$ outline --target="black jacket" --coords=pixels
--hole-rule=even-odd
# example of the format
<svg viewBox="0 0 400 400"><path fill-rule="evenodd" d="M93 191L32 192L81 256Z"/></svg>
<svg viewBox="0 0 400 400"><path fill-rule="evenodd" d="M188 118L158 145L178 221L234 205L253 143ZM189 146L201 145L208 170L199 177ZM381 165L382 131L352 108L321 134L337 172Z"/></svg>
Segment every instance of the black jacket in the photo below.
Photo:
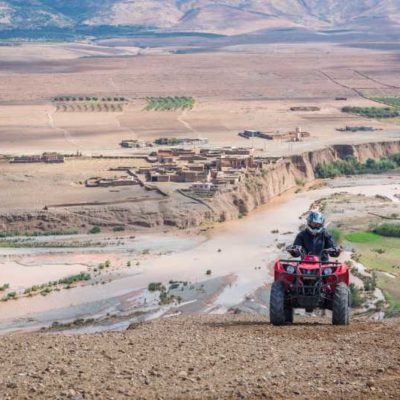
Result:
<svg viewBox="0 0 400 400"><path fill-rule="evenodd" d="M314 255L320 257L322 261L326 261L330 258L326 255L322 254L323 250L332 248L336 248L336 244L334 240L327 230L324 229L320 234L314 236L306 229L298 234L294 242L294 246L301 246L305 251L307 255Z"/></svg>

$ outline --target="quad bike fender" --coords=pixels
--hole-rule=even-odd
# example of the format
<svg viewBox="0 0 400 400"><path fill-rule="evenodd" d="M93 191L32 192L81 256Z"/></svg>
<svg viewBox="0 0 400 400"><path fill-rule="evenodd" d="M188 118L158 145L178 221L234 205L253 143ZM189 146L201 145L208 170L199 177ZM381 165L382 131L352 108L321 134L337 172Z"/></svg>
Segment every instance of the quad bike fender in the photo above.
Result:
<svg viewBox="0 0 400 400"><path fill-rule="evenodd" d="M336 269L335 274L336 275L338 279L338 283L342 282L349 286L350 282L350 278L349 269L347 265L343 264Z"/></svg>

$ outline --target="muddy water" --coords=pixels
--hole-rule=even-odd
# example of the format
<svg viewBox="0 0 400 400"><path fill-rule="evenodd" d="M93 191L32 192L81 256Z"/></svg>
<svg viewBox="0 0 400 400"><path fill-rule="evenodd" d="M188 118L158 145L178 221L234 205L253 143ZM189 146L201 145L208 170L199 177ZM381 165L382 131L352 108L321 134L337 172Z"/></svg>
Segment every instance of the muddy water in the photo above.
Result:
<svg viewBox="0 0 400 400"><path fill-rule="evenodd" d="M337 181L333 187L293 195L289 194L282 196L243 219L226 223L214 229L207 239L180 235L140 235L135 238L139 248L163 249L166 254L145 256L139 266L121 270L110 274L110 282L102 285L80 287L69 290L63 290L45 297L39 296L0 304L0 330L4 331L47 324L55 320L60 321L92 316L99 316L120 310L122 306L128 303L136 307L145 301L146 293L142 290L151 282L167 282L171 280L202 282L207 280L206 271L211 269L213 278L230 275L236 277L222 292L216 292L203 312L223 312L231 306L238 304L247 296L253 293L260 287L271 281L271 266L274 260L282 254L276 244L289 244L302 221L298 217L308 210L313 201L336 192L346 191L356 194L377 195L385 195L395 200L394 195L400 186L400 177L394 177L389 184L382 185L375 182L362 182L362 186L342 187ZM101 254L122 264L133 256L125 247L125 254L118 248L118 257L115 257L115 249L103 249ZM77 248L74 253L66 256L70 261L83 256ZM279 229L279 233L272 233L274 229Z"/></svg>

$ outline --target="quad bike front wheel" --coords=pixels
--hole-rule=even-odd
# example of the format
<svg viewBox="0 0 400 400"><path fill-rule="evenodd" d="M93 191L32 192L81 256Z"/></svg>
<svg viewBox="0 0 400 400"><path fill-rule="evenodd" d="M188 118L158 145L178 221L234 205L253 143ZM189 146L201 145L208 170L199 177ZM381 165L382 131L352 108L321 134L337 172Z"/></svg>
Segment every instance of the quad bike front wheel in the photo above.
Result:
<svg viewBox="0 0 400 400"><path fill-rule="evenodd" d="M333 298L332 311L332 321L333 325L348 325L350 321L350 291L348 287L345 283L342 282L337 285L335 293Z"/></svg>
<svg viewBox="0 0 400 400"><path fill-rule="evenodd" d="M270 322L274 325L282 325L289 324L293 323L293 308L288 308L285 304L285 289L283 281L275 281L272 285L271 289L270 298Z"/></svg>

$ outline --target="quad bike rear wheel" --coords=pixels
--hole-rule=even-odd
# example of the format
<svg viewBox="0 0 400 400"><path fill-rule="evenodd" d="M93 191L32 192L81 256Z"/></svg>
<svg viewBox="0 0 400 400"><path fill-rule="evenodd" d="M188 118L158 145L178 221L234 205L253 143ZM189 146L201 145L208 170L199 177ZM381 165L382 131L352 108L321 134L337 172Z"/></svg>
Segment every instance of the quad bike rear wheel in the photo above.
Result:
<svg viewBox="0 0 400 400"><path fill-rule="evenodd" d="M270 300L270 322L274 325L281 325L293 323L293 308L289 308L285 306L285 291L284 282L280 281L275 281L272 285L271 289Z"/></svg>
<svg viewBox="0 0 400 400"><path fill-rule="evenodd" d="M348 287L345 283L342 282L337 285L335 293L333 298L332 311L332 321L333 325L348 325L350 321L350 291Z"/></svg>

